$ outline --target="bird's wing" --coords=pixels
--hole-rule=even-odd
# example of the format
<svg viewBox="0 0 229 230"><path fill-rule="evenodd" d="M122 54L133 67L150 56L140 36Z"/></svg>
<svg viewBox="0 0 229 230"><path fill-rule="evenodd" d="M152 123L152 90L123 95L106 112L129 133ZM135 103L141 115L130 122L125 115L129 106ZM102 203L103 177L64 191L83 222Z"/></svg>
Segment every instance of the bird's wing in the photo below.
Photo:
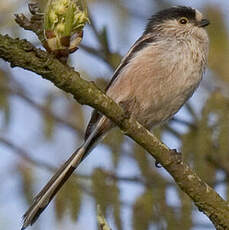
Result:
<svg viewBox="0 0 229 230"><path fill-rule="evenodd" d="M75 151L72 155L54 175L46 185L36 197L33 202L31 206L27 211L24 216L24 220L23 224L22 229L24 229L35 222L39 216L50 202L55 195L77 167L89 153L102 135L108 131L112 127L112 123L104 116L103 116L95 110L93 113L86 132L86 139L83 145L79 149ZM132 47L124 58L115 72L111 81L107 88L112 87L112 85L122 69L127 65L130 60L134 55L134 53L141 49L145 45L150 42L152 42L152 38L144 39L140 38Z"/></svg>
<svg viewBox="0 0 229 230"><path fill-rule="evenodd" d="M153 37L150 33L148 36L140 37L129 50L128 52L123 58L119 65L115 71L111 80L107 86L106 89L106 91L110 88L115 81L119 75L120 73L124 68L130 61L135 55L135 54L145 46L150 43L154 42L155 41L155 37ZM98 121L102 118L102 114L100 114L97 110L93 110L90 120L85 133L85 140L89 137Z"/></svg>

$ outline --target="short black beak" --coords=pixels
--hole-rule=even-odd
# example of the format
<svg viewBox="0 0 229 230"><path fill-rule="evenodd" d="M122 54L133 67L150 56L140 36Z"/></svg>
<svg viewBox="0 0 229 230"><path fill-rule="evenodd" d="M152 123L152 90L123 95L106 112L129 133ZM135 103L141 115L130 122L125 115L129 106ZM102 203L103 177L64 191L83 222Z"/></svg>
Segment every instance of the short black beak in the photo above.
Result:
<svg viewBox="0 0 229 230"><path fill-rule="evenodd" d="M209 20L205 19L202 19L199 23L198 21L198 26L201 27L205 27L209 25L210 24Z"/></svg>

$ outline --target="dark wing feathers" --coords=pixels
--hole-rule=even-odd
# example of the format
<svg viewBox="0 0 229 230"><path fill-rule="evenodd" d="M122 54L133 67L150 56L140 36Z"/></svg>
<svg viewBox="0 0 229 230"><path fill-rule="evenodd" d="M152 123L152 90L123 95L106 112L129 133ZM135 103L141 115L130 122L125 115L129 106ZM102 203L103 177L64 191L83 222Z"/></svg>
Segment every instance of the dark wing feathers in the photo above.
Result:
<svg viewBox="0 0 229 230"><path fill-rule="evenodd" d="M84 139L86 140L90 135L92 132L95 126L95 124L99 121L102 116L99 112L96 111L98 110L93 110L91 117L86 130Z"/></svg>
<svg viewBox="0 0 229 230"><path fill-rule="evenodd" d="M126 55L123 58L121 62L114 73L112 78L108 85L107 84L106 90L106 92L113 83L125 66L127 65L137 52L144 48L146 45L155 41L155 37L151 36L153 35L151 34L147 36L146 35L139 38L130 49ZM102 116L102 114L101 114L95 110L92 113L91 118L87 127L85 135L85 140L87 139L93 130L95 126Z"/></svg>

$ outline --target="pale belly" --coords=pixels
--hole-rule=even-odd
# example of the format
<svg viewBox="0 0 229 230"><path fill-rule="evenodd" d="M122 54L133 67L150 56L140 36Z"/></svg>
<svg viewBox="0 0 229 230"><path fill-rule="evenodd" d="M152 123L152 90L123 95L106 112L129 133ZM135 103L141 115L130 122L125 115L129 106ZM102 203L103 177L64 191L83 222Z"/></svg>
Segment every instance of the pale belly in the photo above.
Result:
<svg viewBox="0 0 229 230"><path fill-rule="evenodd" d="M152 46L146 48L137 56L130 61L122 70L118 77L107 91L107 95L109 96L118 103L120 103L127 112L132 114L141 124L148 128L150 128L170 118L174 115L193 93L199 84L204 70L205 62L200 50L194 50L199 55L193 56L193 52L189 46L185 53L183 47L175 45L177 46L168 48L167 51L158 49ZM166 56L163 55L165 52Z"/></svg>
<svg viewBox="0 0 229 230"><path fill-rule="evenodd" d="M122 75L107 92L108 95L118 103L120 103L127 112L132 114L141 124L148 128L150 128L170 118L174 115L193 93L197 86L198 86L202 76L202 71L194 71L187 69L185 71L178 66L174 65L166 68L147 68L146 65L144 74L136 67L132 73L124 72ZM155 69L154 73L152 73L152 69ZM132 67L130 71L133 71Z"/></svg>

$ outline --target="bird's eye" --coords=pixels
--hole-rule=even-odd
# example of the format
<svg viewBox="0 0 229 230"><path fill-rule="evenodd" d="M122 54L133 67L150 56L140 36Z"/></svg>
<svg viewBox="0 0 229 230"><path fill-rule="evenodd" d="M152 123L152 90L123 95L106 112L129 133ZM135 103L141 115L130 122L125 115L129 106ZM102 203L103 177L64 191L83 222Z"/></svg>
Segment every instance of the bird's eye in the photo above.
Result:
<svg viewBox="0 0 229 230"><path fill-rule="evenodd" d="M179 19L179 23L184 25L185 24L189 23L188 22L188 19L185 17L183 17Z"/></svg>

